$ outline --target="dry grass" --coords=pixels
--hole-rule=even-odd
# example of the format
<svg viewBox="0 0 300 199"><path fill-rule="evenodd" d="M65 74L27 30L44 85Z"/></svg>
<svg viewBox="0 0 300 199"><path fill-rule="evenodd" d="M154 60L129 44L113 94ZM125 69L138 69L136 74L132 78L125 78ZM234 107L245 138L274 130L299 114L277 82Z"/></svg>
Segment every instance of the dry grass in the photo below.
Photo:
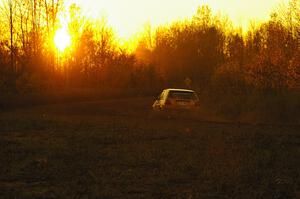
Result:
<svg viewBox="0 0 300 199"><path fill-rule="evenodd" d="M0 114L0 194L0 198L72 198L213 198L299 198L300 182L300 126L262 125L208 122L196 120L148 118L148 108L153 99L140 99L114 100L50 105L4 112Z"/></svg>

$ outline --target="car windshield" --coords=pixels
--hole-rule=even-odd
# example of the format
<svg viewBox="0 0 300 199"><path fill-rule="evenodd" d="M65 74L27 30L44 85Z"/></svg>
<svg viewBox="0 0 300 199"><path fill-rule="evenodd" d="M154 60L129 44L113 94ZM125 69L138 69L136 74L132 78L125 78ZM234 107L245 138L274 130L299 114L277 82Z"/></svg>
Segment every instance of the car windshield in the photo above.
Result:
<svg viewBox="0 0 300 199"><path fill-rule="evenodd" d="M197 97L194 92L184 91L170 91L169 94L169 98L175 99L190 100L196 100L197 98Z"/></svg>

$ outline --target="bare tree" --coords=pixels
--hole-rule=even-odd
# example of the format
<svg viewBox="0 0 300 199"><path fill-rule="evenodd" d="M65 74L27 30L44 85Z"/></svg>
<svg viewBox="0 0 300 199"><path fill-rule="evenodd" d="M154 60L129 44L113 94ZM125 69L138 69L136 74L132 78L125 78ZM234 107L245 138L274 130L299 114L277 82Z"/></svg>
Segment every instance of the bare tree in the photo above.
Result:
<svg viewBox="0 0 300 199"><path fill-rule="evenodd" d="M14 71L15 70L14 67L14 59L13 55L14 57L13 42L13 7L12 0L9 0L8 5L9 5L9 9L10 21L9 19L10 23L9 21L10 27L10 42L11 58L11 67Z"/></svg>

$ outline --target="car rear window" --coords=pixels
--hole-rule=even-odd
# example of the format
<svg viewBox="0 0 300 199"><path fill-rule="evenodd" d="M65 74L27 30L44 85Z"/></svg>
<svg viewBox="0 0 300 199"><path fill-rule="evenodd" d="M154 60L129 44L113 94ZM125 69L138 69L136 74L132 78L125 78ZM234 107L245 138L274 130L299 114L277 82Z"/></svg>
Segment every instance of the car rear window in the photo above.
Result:
<svg viewBox="0 0 300 199"><path fill-rule="evenodd" d="M191 100L196 100L197 98L196 94L194 92L184 91L170 91L168 97L171 98L176 99Z"/></svg>

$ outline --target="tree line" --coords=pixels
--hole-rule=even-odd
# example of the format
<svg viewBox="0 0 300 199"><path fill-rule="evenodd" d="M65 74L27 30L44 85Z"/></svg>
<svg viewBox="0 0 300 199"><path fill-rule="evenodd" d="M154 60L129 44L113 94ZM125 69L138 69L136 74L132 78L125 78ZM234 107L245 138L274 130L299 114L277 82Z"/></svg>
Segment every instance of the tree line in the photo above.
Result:
<svg viewBox="0 0 300 199"><path fill-rule="evenodd" d="M235 28L229 18L221 14L213 14L209 6L200 6L192 19L180 21L154 29L149 24L137 41L136 50L130 51L120 45L117 37L105 19L93 20L88 19L82 15L80 8L74 4L67 8L63 6L62 0L6 0L1 7L0 48L0 85L1 93L26 93L48 91L60 89L92 88L99 90L106 88L122 90L140 94L154 93L165 87L178 87L193 88L210 101L219 104L226 103L226 99L220 102L220 97L241 100L234 105L243 106L250 96L260 96L255 99L264 99L268 96L282 96L300 89L300 0L292 0L287 4L283 4L271 14L269 21L262 23L251 22L248 29ZM72 44L63 55L56 50L53 41L54 33L61 24L59 18L68 13L68 22L67 26L72 38Z"/></svg>

